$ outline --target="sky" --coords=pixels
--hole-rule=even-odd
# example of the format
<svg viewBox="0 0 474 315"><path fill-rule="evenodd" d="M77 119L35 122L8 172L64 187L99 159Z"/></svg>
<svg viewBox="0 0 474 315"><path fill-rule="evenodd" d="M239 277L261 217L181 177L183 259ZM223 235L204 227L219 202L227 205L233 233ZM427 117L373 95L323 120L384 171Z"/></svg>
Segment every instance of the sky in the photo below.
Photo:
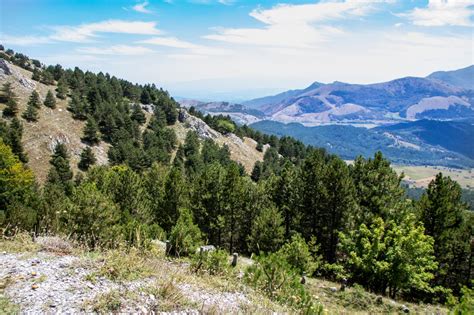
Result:
<svg viewBox="0 0 474 315"><path fill-rule="evenodd" d="M0 41L4 46L26 54L47 64L60 64L66 67L75 67L96 72L102 71L137 83L154 83L168 90L175 96L220 100L241 100L296 88L303 88L315 81L326 83L337 81L353 83L367 83L380 82L406 76L425 76L434 71L458 69L474 64L474 0L323 0L319 1L182 0L101 0L0 0Z"/></svg>

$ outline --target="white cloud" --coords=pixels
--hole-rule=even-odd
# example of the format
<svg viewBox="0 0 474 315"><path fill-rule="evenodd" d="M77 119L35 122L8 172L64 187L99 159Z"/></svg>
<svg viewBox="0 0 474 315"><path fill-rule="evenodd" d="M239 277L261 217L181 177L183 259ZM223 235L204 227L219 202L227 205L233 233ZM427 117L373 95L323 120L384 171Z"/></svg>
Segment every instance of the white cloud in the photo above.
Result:
<svg viewBox="0 0 474 315"><path fill-rule="evenodd" d="M154 12L146 8L149 4L149 2L147 1L144 2L139 4L137 4L131 8L133 9L131 10L135 10L134 11L146 14L150 14Z"/></svg>
<svg viewBox="0 0 474 315"><path fill-rule="evenodd" d="M146 47L139 46L121 45L115 45L106 48L88 47L81 47L77 49L78 52L93 55L143 55L148 54L154 51Z"/></svg>
<svg viewBox="0 0 474 315"><path fill-rule="evenodd" d="M473 7L474 5L474 0L429 0L428 6L425 8L415 8L410 12L398 15L410 19L414 25L427 26L473 26L471 19L474 13Z"/></svg>
<svg viewBox="0 0 474 315"><path fill-rule="evenodd" d="M89 41L93 38L98 36L99 33L114 33L129 34L152 35L157 35L161 33L156 27L156 22L131 21L115 20L108 20L95 23L85 24L77 26L61 26L53 27L55 33L49 36L50 38L57 41L78 42L85 42Z"/></svg>
<svg viewBox="0 0 474 315"><path fill-rule="evenodd" d="M181 40L174 37L154 37L144 40L139 41L136 43L169 47L171 48L184 49L189 51L189 54L204 55L223 55L228 53L229 51L225 49L205 46L203 45L199 45L186 41Z"/></svg>
<svg viewBox="0 0 474 315"><path fill-rule="evenodd" d="M45 36L11 36L2 34L1 36L0 34L0 42L7 45L26 46L32 46L42 44L51 43L51 39L49 37Z"/></svg>
<svg viewBox="0 0 474 315"><path fill-rule="evenodd" d="M281 4L267 10L257 9L253 10L249 15L265 25L260 28L216 28L216 33L204 36L204 38L214 40L242 44L248 44L268 46L305 47L309 48L320 42L327 40L332 37L343 33L340 29L323 24L329 21L352 18L359 18L366 15L374 10L377 3L388 1L369 1L347 0L345 1L326 1L313 4L294 5L292 4Z"/></svg>
<svg viewBox="0 0 474 315"><path fill-rule="evenodd" d="M154 45L170 47L177 48L190 49L199 47L198 46L198 45L172 37L154 37L144 40L138 42L138 43Z"/></svg>

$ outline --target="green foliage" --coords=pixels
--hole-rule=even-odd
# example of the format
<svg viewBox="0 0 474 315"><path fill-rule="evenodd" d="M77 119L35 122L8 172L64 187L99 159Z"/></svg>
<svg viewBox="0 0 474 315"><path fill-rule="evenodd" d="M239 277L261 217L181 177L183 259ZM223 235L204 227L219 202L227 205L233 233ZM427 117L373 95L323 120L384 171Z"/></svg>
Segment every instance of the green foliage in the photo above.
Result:
<svg viewBox="0 0 474 315"><path fill-rule="evenodd" d="M68 189L71 184L71 181L73 177L73 173L70 167L69 162L69 158L66 147L63 143L58 143L55 148L52 156L49 163L53 166L48 175L48 181L52 183L57 183Z"/></svg>
<svg viewBox="0 0 474 315"><path fill-rule="evenodd" d="M34 211L28 208L26 209L28 213L24 216L18 212L22 206L22 200L26 207L33 193L34 183L34 176L31 170L27 169L12 152L10 147L5 144L0 137L0 226L4 226L8 224L15 226L29 226L31 222L29 219L33 215L34 217ZM26 218L28 222L22 222L23 218Z"/></svg>
<svg viewBox="0 0 474 315"><path fill-rule="evenodd" d="M285 260L300 274L305 273L308 275L313 275L315 271L319 268L320 264L321 257L317 255L318 250L318 246L316 245L316 241L313 237L309 244L304 240L300 234L296 234L291 237L291 241L283 245L279 251L278 251Z"/></svg>
<svg viewBox="0 0 474 315"><path fill-rule="evenodd" d="M297 272L293 269L280 253L274 253L266 255L256 256L254 264L247 268L244 278L246 282L261 291L272 299L296 308L303 313L308 314L322 314L322 305L314 304L310 295L300 283L300 277Z"/></svg>
<svg viewBox="0 0 474 315"><path fill-rule="evenodd" d="M26 109L24 113L23 111L22 117L26 120L30 122L36 122L38 119L38 115L37 108L34 106L30 104L29 103Z"/></svg>
<svg viewBox="0 0 474 315"><path fill-rule="evenodd" d="M27 104L30 108L30 106L39 109L41 106L40 101L40 97L37 91L35 90L34 89L30 96Z"/></svg>
<svg viewBox="0 0 474 315"><path fill-rule="evenodd" d="M23 127L20 121L17 117L13 117L10 122L9 126L6 126L6 130L2 132L0 130L0 137L4 137L5 144L9 145L11 148L13 153L18 156L21 162L26 163L28 162L28 158L26 153L24 151L22 143Z"/></svg>
<svg viewBox="0 0 474 315"><path fill-rule="evenodd" d="M92 145L98 144L100 141L100 134L98 125L95 120L92 116L89 116L85 125L84 128L82 140Z"/></svg>
<svg viewBox="0 0 474 315"><path fill-rule="evenodd" d="M196 253L192 255L191 269L195 271L195 272L206 273L210 275L224 275L230 271L230 265L227 252L225 250L217 249L219 250L205 251Z"/></svg>
<svg viewBox="0 0 474 315"><path fill-rule="evenodd" d="M54 95L51 90L48 90L47 94L44 101L44 105L52 109L56 108L56 100L54 96Z"/></svg>
<svg viewBox="0 0 474 315"><path fill-rule="evenodd" d="M72 238L92 248L100 247L115 247L121 242L120 232L117 225L120 220L120 213L113 201L98 190L95 184L91 183L84 183L73 190L71 197L71 202L67 204L65 212L61 220L64 222L63 228L70 234Z"/></svg>
<svg viewBox="0 0 474 315"><path fill-rule="evenodd" d="M198 226L194 224L192 214L190 210L185 208L180 208L179 213L179 217L177 221L175 226L171 230L169 239L171 246L170 253L178 257L187 256L195 252L201 241L201 233Z"/></svg>
<svg viewBox="0 0 474 315"><path fill-rule="evenodd" d="M362 285L375 293L384 294L389 290L389 295L393 298L401 291L409 290L413 288L424 291L430 291L429 282L433 277L432 271L437 267L433 254L433 239L424 234L424 227L416 225L411 216L399 224L393 221L384 222L383 218L375 218L369 229L364 223L358 229L345 234L341 232L341 250L345 257L343 262L353 281Z"/></svg>
<svg viewBox="0 0 474 315"><path fill-rule="evenodd" d="M140 106L141 105L135 104L132 106L132 110L131 119L135 121L139 124L141 125L145 123L146 122L146 118Z"/></svg>
<svg viewBox="0 0 474 315"><path fill-rule="evenodd" d="M432 236L434 240L434 251L439 268L436 272L434 281L435 285L440 285L452 289L455 293L459 293L460 288L464 285L468 285L471 272L472 256L471 244L473 236L472 225L469 221L468 206L461 201L462 193L460 185L448 177L444 177L440 172L436 177L429 185L427 190L423 195L419 203L421 220L424 224L426 230L426 234Z"/></svg>
<svg viewBox="0 0 474 315"><path fill-rule="evenodd" d="M96 162L96 158L91 148L90 147L86 147L81 153L80 158L80 160L78 164L79 169L83 170L81 171L86 171L88 170L90 166L94 165Z"/></svg>
<svg viewBox="0 0 474 315"><path fill-rule="evenodd" d="M217 131L218 131L224 134L233 133L235 130L235 126L233 123L226 120L219 120L217 123Z"/></svg>
<svg viewBox="0 0 474 315"><path fill-rule="evenodd" d="M274 252L278 250L284 241L284 233L283 220L281 215L275 207L263 208L255 219L249 238L249 248L253 253L266 252Z"/></svg>
<svg viewBox="0 0 474 315"><path fill-rule="evenodd" d="M17 97L12 88L11 83L7 82L2 86L1 95L0 93L1 102L2 102L6 103L6 107L3 111L3 115L7 117L11 117L16 116L19 110L18 107L17 101Z"/></svg>
<svg viewBox="0 0 474 315"><path fill-rule="evenodd" d="M474 311L474 289L464 286L461 290L462 295L460 299L460 303L456 305L453 311L453 314L457 315L472 314Z"/></svg>
<svg viewBox="0 0 474 315"><path fill-rule="evenodd" d="M68 91L68 88L67 83L64 77L61 77L58 81L57 87L56 90L56 95L58 98L63 100L66 99Z"/></svg>

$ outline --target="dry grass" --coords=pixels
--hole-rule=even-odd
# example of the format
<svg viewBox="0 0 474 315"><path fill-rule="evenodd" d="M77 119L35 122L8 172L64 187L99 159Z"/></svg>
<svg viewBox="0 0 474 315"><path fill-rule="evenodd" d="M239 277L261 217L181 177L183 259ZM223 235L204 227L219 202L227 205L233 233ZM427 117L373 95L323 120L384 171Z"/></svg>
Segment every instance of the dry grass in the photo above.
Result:
<svg viewBox="0 0 474 315"><path fill-rule="evenodd" d="M441 172L444 176L449 176L461 185L461 187L466 188L474 189L474 170L470 169L456 169L439 166L413 166L395 165L391 165L398 174L404 172L405 176L405 180L411 181L413 186L426 188L430 182L434 179L437 174Z"/></svg>
<svg viewBox="0 0 474 315"><path fill-rule="evenodd" d="M80 154L86 146L81 140L83 129L85 122L72 119L71 113L67 109L68 100L64 100L56 99L57 103L55 109L51 109L43 106L38 110L39 118L37 122L28 122L21 118L23 124L24 130L22 141L25 150L29 158L28 166L33 170L39 182L44 182L50 167L49 162L52 151L52 143L59 140L65 143L71 157L70 163L74 173L78 172L77 165L80 159ZM9 64L15 74L8 76L0 76L0 86L7 82L11 82L14 90L18 97L19 113L19 118L26 107L27 103L32 90L27 89L19 83L19 77L22 76L31 80L32 73L19 67ZM103 164L107 163L107 152L109 145L103 142L92 148L97 158L99 164ZM48 86L33 80L36 85L35 89L40 95L41 103L43 100L50 89L54 94L56 86ZM0 104L0 109L4 108L5 104Z"/></svg>
<svg viewBox="0 0 474 315"><path fill-rule="evenodd" d="M40 250L42 248L38 244L33 241L31 235L25 232L21 232L23 233L18 233L13 236L9 237L4 236L0 236L0 252L15 253L23 253L25 252L30 253L34 253Z"/></svg>

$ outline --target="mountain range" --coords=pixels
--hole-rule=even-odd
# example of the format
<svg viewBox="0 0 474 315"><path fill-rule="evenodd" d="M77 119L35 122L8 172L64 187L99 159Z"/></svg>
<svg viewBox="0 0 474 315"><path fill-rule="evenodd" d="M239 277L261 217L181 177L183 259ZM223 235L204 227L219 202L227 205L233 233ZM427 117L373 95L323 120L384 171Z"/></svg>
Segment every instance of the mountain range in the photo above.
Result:
<svg viewBox="0 0 474 315"><path fill-rule="evenodd" d="M193 106L204 113L229 115L239 124L247 124L263 132L280 135L291 135L309 144L323 147L350 160L360 154L370 157L376 150L381 150L394 161L407 164L421 164L444 165L459 167L474 167L473 145L474 141L473 123L474 119L474 65L459 70L434 72L426 77L404 77L387 82L371 84L353 84L338 82L327 84L316 82L303 89L289 90L282 93L246 101L242 103L184 101L180 103L186 107Z"/></svg>

